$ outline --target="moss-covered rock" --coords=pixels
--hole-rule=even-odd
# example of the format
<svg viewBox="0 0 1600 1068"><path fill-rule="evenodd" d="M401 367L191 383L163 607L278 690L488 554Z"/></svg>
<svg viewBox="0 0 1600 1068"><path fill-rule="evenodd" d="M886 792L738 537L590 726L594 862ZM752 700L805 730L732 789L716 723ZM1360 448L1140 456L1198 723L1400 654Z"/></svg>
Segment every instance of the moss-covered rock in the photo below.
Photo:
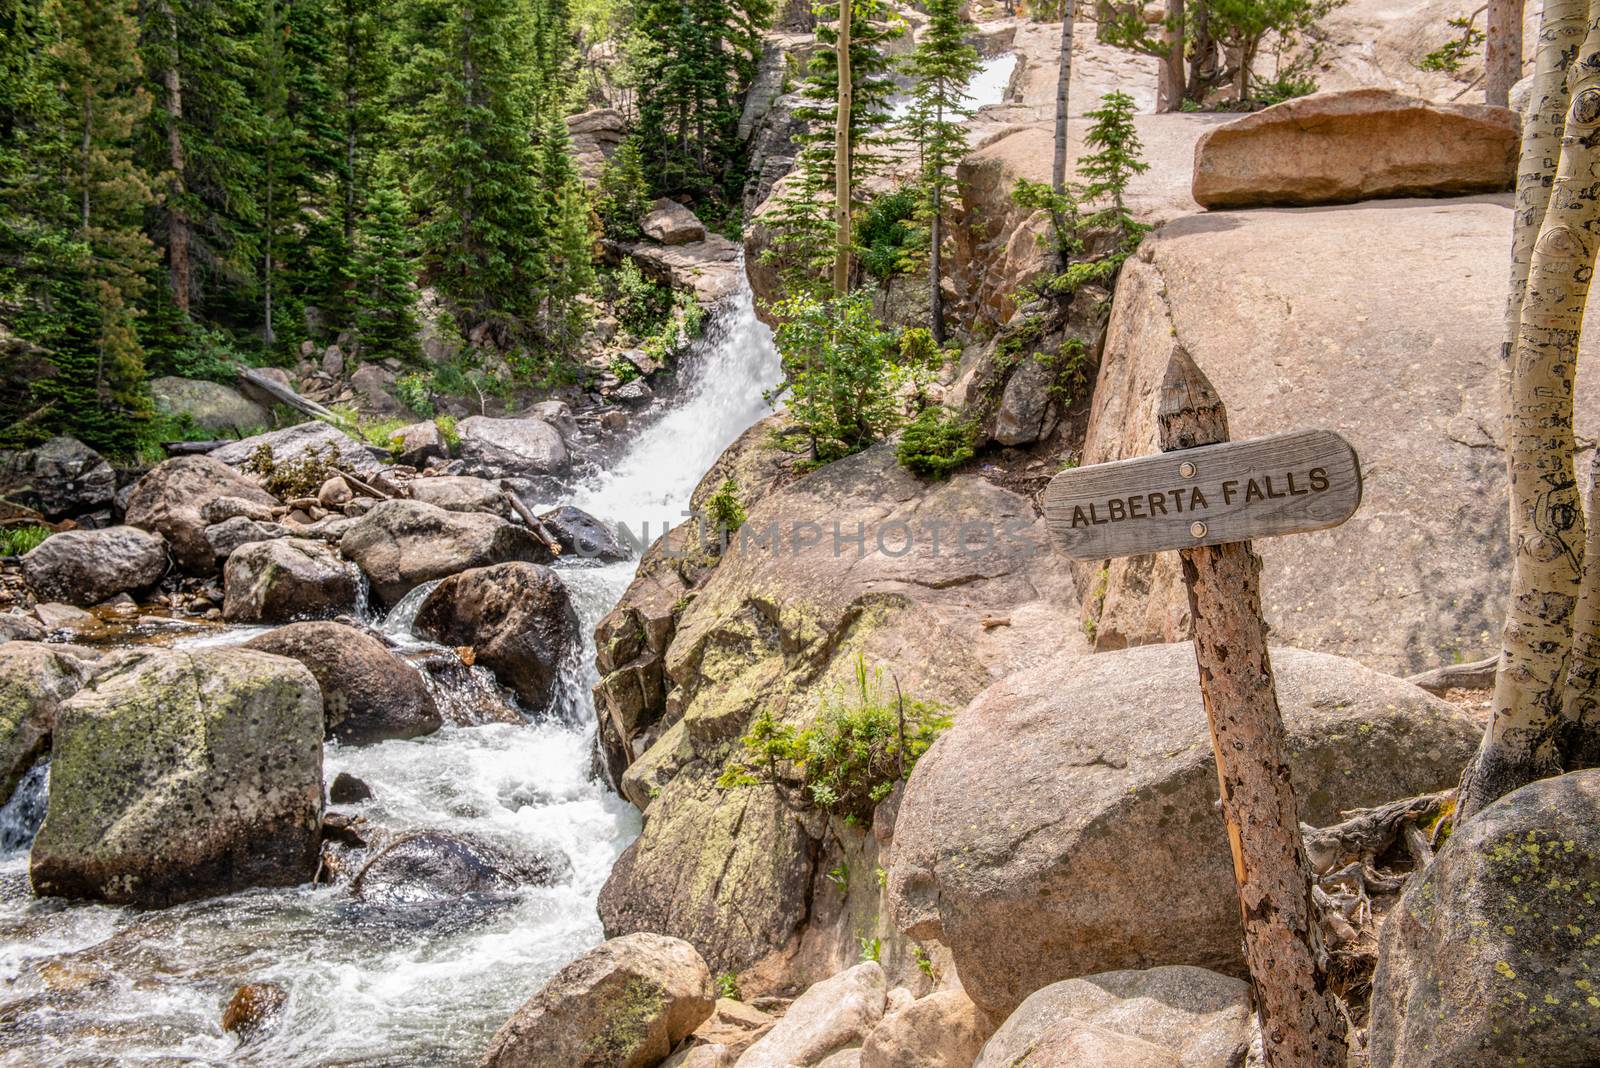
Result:
<svg viewBox="0 0 1600 1068"><path fill-rule="evenodd" d="M603 943L563 968L498 1030L482 1063L483 1068L652 1068L664 1060L676 1045L712 1014L716 1001L708 966L687 942L659 935L635 934Z"/></svg>
<svg viewBox="0 0 1600 1068"><path fill-rule="evenodd" d="M88 672L86 664L49 645L28 641L11 641L0 644L0 805L7 801L28 769L46 752L60 706L78 690Z"/></svg>
<svg viewBox="0 0 1600 1068"><path fill-rule="evenodd" d="M1600 770L1587 770L1536 782L1505 796L1457 830L1419 880L1413 881L1384 923L1373 990L1370 1048L1372 1068L1474 1068L1491 1065L1579 1068L1600 1063Z"/></svg>
<svg viewBox="0 0 1600 1068"><path fill-rule="evenodd" d="M292 660L246 649L196 651L142 650L120 653L102 662L92 681L61 706L55 729L47 815L34 844L29 866L37 894L158 907L255 886L289 885L309 880L315 871L320 838L323 713L316 681L306 668Z"/></svg>

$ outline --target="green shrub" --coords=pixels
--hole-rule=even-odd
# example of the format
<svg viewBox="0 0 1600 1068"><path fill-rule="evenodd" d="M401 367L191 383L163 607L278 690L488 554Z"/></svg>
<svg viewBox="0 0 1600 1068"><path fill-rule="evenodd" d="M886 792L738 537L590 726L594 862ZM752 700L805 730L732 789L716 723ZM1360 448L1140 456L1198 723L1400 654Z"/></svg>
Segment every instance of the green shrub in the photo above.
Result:
<svg viewBox="0 0 1600 1068"><path fill-rule="evenodd" d="M863 213L856 234L857 252L863 268L876 279L887 279L912 268L915 255L924 239L913 220L917 209L918 199L915 189L905 187L874 197Z"/></svg>
<svg viewBox="0 0 1600 1068"><path fill-rule="evenodd" d="M895 451L900 464L920 476L931 478L944 478L973 457L976 422L939 407L930 407L923 410L904 430Z"/></svg>
<svg viewBox="0 0 1600 1068"><path fill-rule="evenodd" d="M21 556L41 544L52 533L49 528L38 525L27 525L0 529L0 556Z"/></svg>
<svg viewBox="0 0 1600 1068"><path fill-rule="evenodd" d="M1460 32L1460 37L1454 37L1438 48L1424 55L1416 64L1420 70L1455 74L1464 62L1476 56L1485 39L1485 33L1476 26L1477 13L1468 16L1459 16L1448 19L1447 23L1451 28Z"/></svg>
<svg viewBox="0 0 1600 1068"><path fill-rule="evenodd" d="M595 207L606 237L619 241L638 241L642 235L640 224L644 216L650 212L652 202L637 138L629 136L619 144L610 161L605 164L597 181Z"/></svg>
<svg viewBox="0 0 1600 1068"><path fill-rule="evenodd" d="M1259 83L1256 88L1256 96L1259 101L1269 106L1291 99L1308 95L1317 92L1318 84L1315 78L1308 74L1284 73L1274 79Z"/></svg>
<svg viewBox="0 0 1600 1068"><path fill-rule="evenodd" d="M777 392L788 389L788 410L799 433L809 441L812 462L825 463L856 453L885 436L899 419L899 407L894 394L899 373L893 359L897 339L872 314L870 296L862 290L824 301L803 295L780 302L772 310L780 322L775 336L787 376Z"/></svg>
<svg viewBox="0 0 1600 1068"><path fill-rule="evenodd" d="M421 418L431 418L435 410L431 399L432 382L430 377L419 372L410 372L398 378L396 382L396 396L408 409Z"/></svg>
<svg viewBox="0 0 1600 1068"><path fill-rule="evenodd" d="M322 448L311 448L297 458L286 461L277 460L270 444L261 443L241 465L245 471L255 475L269 493L283 500L314 496L325 482L338 472L332 451Z"/></svg>
<svg viewBox="0 0 1600 1068"><path fill-rule="evenodd" d="M670 288L645 278L634 261L625 258L621 264L609 277L610 298L617 319L626 330L635 337L644 338L660 331L671 314L674 304Z"/></svg>
<svg viewBox="0 0 1600 1068"><path fill-rule="evenodd" d="M724 481L717 491L707 501L707 511L714 530L730 534L736 531L746 522L747 514L739 496L737 483L731 478Z"/></svg>
<svg viewBox="0 0 1600 1068"><path fill-rule="evenodd" d="M736 974L732 972L725 972L718 975L715 980L719 998L727 999L736 1001L741 1000L741 993Z"/></svg>
<svg viewBox="0 0 1600 1068"><path fill-rule="evenodd" d="M452 450L456 449L461 444L461 439L456 418L451 415L445 414L435 417L434 422L447 447Z"/></svg>
<svg viewBox="0 0 1600 1068"><path fill-rule="evenodd" d="M838 815L869 821L874 806L888 795L898 781L909 775L916 762L951 721L940 706L884 690L881 670L868 670L864 658L856 656L854 691L826 701L813 725L802 730L777 720L768 709L757 716L741 740L742 758L729 762L717 784L724 789L763 784L798 788L802 801Z"/></svg>

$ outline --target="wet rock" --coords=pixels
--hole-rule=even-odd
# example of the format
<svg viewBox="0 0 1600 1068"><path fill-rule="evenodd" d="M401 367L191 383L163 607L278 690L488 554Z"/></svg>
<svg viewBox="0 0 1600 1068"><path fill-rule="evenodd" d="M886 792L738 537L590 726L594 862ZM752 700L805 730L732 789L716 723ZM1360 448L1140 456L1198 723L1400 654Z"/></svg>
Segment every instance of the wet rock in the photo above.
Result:
<svg viewBox="0 0 1600 1068"><path fill-rule="evenodd" d="M365 781L347 772L339 772L334 778L329 788L328 799L331 804L354 804L369 800L373 797L372 789Z"/></svg>
<svg viewBox="0 0 1600 1068"><path fill-rule="evenodd" d="M261 886L284 886L309 881L317 865L322 803L322 710L315 679L303 666L287 659L242 649L184 651L146 649L113 654L99 664L93 687L80 690L61 706L55 728L47 815L31 850L30 874L36 894L156 907Z"/></svg>
<svg viewBox="0 0 1600 1068"><path fill-rule="evenodd" d="M571 506L562 506L538 516L540 520L561 545L564 556L610 563L631 559L631 554L606 524L590 514Z"/></svg>
<svg viewBox="0 0 1600 1068"><path fill-rule="evenodd" d="M54 534L22 557L21 566L25 581L38 599L89 607L121 593L143 590L156 584L166 573L170 565L166 544L161 536L129 525L93 530L73 530Z"/></svg>
<svg viewBox="0 0 1600 1068"><path fill-rule="evenodd" d="M157 412L164 415L189 418L196 428L212 432L218 436L234 435L258 431L272 423L271 411L228 386L210 381L168 376L151 380L150 389Z"/></svg>
<svg viewBox="0 0 1600 1068"><path fill-rule="evenodd" d="M1457 829L1419 879L1413 879L1383 924L1373 991L1369 1046L1372 1068L1476 1068L1488 1065L1582 1066L1600 1063L1600 990L1600 770L1585 770L1536 782L1506 795Z"/></svg>
<svg viewBox="0 0 1600 1068"><path fill-rule="evenodd" d="M562 877L569 869L564 857L519 856L484 840L441 832L423 831L410 833L393 840L367 862L351 883L351 895L363 904L397 908L459 902L466 897L480 901L513 898L524 886L548 885Z"/></svg>
<svg viewBox="0 0 1600 1068"><path fill-rule="evenodd" d="M244 647L297 660L306 666L317 679L322 697L326 734L347 744L364 744L395 738L411 738L433 733L443 721L419 673L374 638L356 628L335 622L299 622L284 626L250 640Z"/></svg>
<svg viewBox="0 0 1600 1068"><path fill-rule="evenodd" d="M455 512L487 512L504 516L509 510L503 492L497 484L486 479L469 476L441 476L414 479L408 486L412 499Z"/></svg>
<svg viewBox="0 0 1600 1068"><path fill-rule="evenodd" d="M328 544L314 539L288 537L269 541L252 542L240 547L229 556L225 567L223 617L230 622L284 622L299 619L331 617L354 609L358 595L358 578L351 567Z"/></svg>
<svg viewBox="0 0 1600 1068"><path fill-rule="evenodd" d="M1252 1031L1250 992L1246 982L1198 968L1178 966L1104 973L1052 984L1030 995L990 1038L972 1068L1087 1068L1104 1065L1159 1068L1231 1068L1245 1064Z"/></svg>
<svg viewBox="0 0 1600 1068"><path fill-rule="evenodd" d="M786 1068L819 1064L833 1052L860 1045L883 1017L887 990L886 976L878 962L867 961L811 987L790 1005L782 1018L765 1036L752 1045L738 1061L738 1068Z"/></svg>
<svg viewBox="0 0 1600 1068"><path fill-rule="evenodd" d="M35 614L47 631L76 630L94 626L96 621L90 613L81 608L57 602L40 602L33 607Z"/></svg>
<svg viewBox="0 0 1600 1068"><path fill-rule="evenodd" d="M621 402L631 404L642 404L648 402L654 398L654 392L646 382L641 379L636 379L620 386L612 392L612 397Z"/></svg>
<svg viewBox="0 0 1600 1068"><path fill-rule="evenodd" d="M322 838L324 842L355 849L365 848L369 844L368 837L369 832L367 822L363 817L337 812L328 812L323 815L322 828Z"/></svg>
<svg viewBox="0 0 1600 1068"><path fill-rule="evenodd" d="M536 713L551 709L557 699L560 668L578 642L578 621L568 591L555 571L537 564L516 562L469 570L444 580L430 593L419 610L414 625L416 632L448 646L471 646L476 663L490 669L503 684L511 688L527 711Z"/></svg>
<svg viewBox="0 0 1600 1068"><path fill-rule="evenodd" d="M933 993L885 1016L869 1033L861 1049L861 1068L971 1068L991 1029L964 991L954 989Z"/></svg>
<svg viewBox="0 0 1600 1068"><path fill-rule="evenodd" d="M888 884L890 910L900 931L948 944L967 993L992 1019L1003 1019L1030 993L1063 978L1117 969L1186 963L1240 975L1242 937L1225 829L1215 806L1218 783L1190 645L1173 643L1081 658L1057 658L994 684L967 706L916 767L897 816ZM1302 820L1316 827L1335 822L1340 812L1453 786L1482 731L1471 715L1404 682L1337 657L1278 647L1271 652Z"/></svg>
<svg viewBox="0 0 1600 1068"><path fill-rule="evenodd" d="M650 934L635 934L603 943L563 968L498 1030L482 1062L482 1068L654 1068L712 1012L715 1000L709 969L694 948L681 940Z"/></svg>
<svg viewBox="0 0 1600 1068"><path fill-rule="evenodd" d="M46 632L42 624L16 611L0 613L0 643L15 641L42 641L46 636Z"/></svg>
<svg viewBox="0 0 1600 1068"><path fill-rule="evenodd" d="M273 540L294 535L297 529L279 523L258 521L241 515L205 527L205 536L215 552L219 566L225 564L228 558L237 550L246 544Z"/></svg>
<svg viewBox="0 0 1600 1068"><path fill-rule="evenodd" d="M676 201L666 198L658 198L639 224L645 236L663 245L681 245L705 240L706 228L690 209Z"/></svg>
<svg viewBox="0 0 1600 1068"><path fill-rule="evenodd" d="M515 477L560 472L568 463L568 453L559 431L548 423L536 418L504 419L474 416L459 422L458 429L461 439L459 453L469 473L489 478Z"/></svg>
<svg viewBox="0 0 1600 1068"><path fill-rule="evenodd" d="M30 641L10 641L0 644L0 805L7 802L28 770L48 752L50 737L61 705L78 691L90 672L86 664L52 646Z"/></svg>
<svg viewBox="0 0 1600 1068"><path fill-rule="evenodd" d="M224 1010L221 1021L222 1029L247 1039L272 1026L287 1005L289 993L276 983L264 982L247 984L237 990Z"/></svg>
<svg viewBox="0 0 1600 1068"><path fill-rule="evenodd" d="M275 462L282 463L300 460L314 452L326 457L339 466L365 480L382 472L383 465L372 449L326 422L311 421L283 429L243 439L216 449L208 455L220 463L236 467L244 464L262 444L270 446Z"/></svg>
<svg viewBox="0 0 1600 1068"><path fill-rule="evenodd" d="M36 509L50 520L88 512L111 505L116 489L116 475L110 464L95 451L75 438L57 435L34 448L15 452L0 453L0 497Z"/></svg>
<svg viewBox="0 0 1600 1068"><path fill-rule="evenodd" d="M1317 205L1387 197L1460 195L1508 190L1514 184L1520 139L1518 115L1507 108L1426 101L1387 89L1369 88L1312 94L1292 99L1207 131L1195 148L1193 195L1206 208Z"/></svg>
<svg viewBox="0 0 1600 1068"><path fill-rule="evenodd" d="M138 482L127 502L126 523L164 535L179 566L191 574L214 574L217 566L216 552L205 535L206 527L219 520L205 518L206 507L221 498L232 498L270 509L278 501L252 481L211 456L188 456L172 458L155 467Z"/></svg>
<svg viewBox="0 0 1600 1068"><path fill-rule="evenodd" d="M526 528L491 515L456 513L419 501L393 500L380 503L359 519L345 532L338 545L344 556L356 562L371 580L373 591L384 604L392 605L417 584L469 570L512 561L542 563L551 559L548 549Z"/></svg>

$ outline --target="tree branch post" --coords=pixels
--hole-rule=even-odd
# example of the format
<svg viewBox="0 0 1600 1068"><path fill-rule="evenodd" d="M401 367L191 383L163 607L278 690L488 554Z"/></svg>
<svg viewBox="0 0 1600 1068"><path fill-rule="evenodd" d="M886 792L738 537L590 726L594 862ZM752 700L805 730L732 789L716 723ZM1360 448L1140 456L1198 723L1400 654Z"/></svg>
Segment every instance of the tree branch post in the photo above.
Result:
<svg viewBox="0 0 1600 1068"><path fill-rule="evenodd" d="M837 112L835 138L835 205L836 251L833 272L833 289L835 296L843 296L849 289L851 237L851 174L853 94L851 64L852 19L851 0L839 0L839 24L837 42Z"/></svg>
<svg viewBox="0 0 1600 1068"><path fill-rule="evenodd" d="M1260 604L1260 560L1247 540L1179 550L1192 613L1197 667L1216 760L1222 808L1233 857L1249 969L1269 1068L1343 1068L1347 1055L1344 1021L1327 980L1314 900L1312 875L1300 828L1290 772L1286 734L1275 689ZM1162 386L1159 413L1161 451L1174 452L1229 440L1225 408L1208 379L1181 349L1170 363ZM1193 463L1179 466L1180 478L1199 477ZM1196 521L1195 537L1204 537L1204 524Z"/></svg>

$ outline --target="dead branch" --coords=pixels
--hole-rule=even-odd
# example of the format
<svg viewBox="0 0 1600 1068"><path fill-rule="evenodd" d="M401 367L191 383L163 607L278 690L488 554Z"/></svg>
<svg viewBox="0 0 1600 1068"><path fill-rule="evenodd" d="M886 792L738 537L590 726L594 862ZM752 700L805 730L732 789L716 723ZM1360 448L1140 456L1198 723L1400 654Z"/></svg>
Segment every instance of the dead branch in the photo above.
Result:
<svg viewBox="0 0 1600 1068"><path fill-rule="evenodd" d="M1411 676L1406 680L1434 694L1442 694L1451 689L1487 689L1492 688L1500 657L1496 655L1473 663L1448 665Z"/></svg>

